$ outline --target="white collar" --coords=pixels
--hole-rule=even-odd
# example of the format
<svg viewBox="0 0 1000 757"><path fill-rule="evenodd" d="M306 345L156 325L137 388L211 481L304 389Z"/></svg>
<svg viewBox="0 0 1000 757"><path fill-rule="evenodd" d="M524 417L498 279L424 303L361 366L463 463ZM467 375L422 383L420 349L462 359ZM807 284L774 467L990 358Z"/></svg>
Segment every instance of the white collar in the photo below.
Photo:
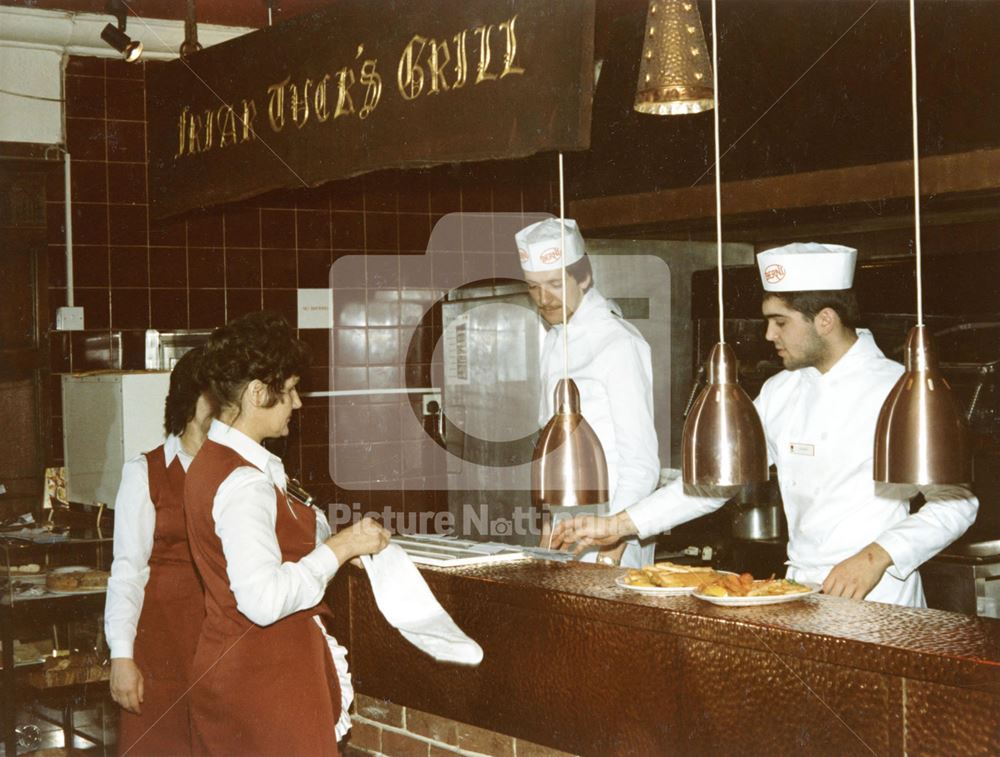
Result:
<svg viewBox="0 0 1000 757"><path fill-rule="evenodd" d="M165 439L164 444L164 449L165 465L169 467L175 457L180 454L190 459L191 457L183 448L180 437L172 434L168 434Z"/></svg>
<svg viewBox="0 0 1000 757"><path fill-rule="evenodd" d="M236 451L239 455L258 468L271 478L273 482L283 489L286 484L286 477L282 461L261 445L239 430L213 418L208 434L208 438L217 443Z"/></svg>

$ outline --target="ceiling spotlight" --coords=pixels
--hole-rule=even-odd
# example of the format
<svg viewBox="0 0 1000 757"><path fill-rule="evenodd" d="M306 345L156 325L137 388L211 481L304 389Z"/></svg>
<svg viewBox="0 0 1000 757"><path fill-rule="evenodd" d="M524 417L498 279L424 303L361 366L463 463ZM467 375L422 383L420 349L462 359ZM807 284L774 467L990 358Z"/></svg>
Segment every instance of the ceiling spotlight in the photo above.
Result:
<svg viewBox="0 0 1000 757"><path fill-rule="evenodd" d="M126 32L127 9L121 0L109 0L106 6L106 12L116 17L117 27L109 23L104 28L101 33L101 38L110 46L118 51L126 62L132 63L138 61L143 51L143 45L141 41L133 40Z"/></svg>

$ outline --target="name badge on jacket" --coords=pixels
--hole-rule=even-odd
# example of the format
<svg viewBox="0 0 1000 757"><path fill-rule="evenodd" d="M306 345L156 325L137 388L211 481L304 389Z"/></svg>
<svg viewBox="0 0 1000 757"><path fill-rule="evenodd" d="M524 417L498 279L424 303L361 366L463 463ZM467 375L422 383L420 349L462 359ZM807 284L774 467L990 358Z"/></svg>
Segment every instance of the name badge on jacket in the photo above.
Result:
<svg viewBox="0 0 1000 757"><path fill-rule="evenodd" d="M815 446L811 444L799 443L790 443L790 452L795 455L810 456L815 456Z"/></svg>

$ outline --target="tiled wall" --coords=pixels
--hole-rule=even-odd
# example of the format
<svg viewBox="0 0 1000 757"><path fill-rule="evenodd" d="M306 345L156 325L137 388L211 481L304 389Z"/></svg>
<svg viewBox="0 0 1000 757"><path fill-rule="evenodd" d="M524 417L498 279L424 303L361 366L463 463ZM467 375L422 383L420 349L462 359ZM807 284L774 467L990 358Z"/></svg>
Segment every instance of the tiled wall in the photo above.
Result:
<svg viewBox="0 0 1000 757"><path fill-rule="evenodd" d="M381 172L309 189L282 191L161 222L150 220L147 202L145 70L156 62L129 66L120 61L72 57L66 71L67 142L72 158L72 201L75 304L85 307L86 329L81 332L52 332L52 464L62 463L62 427L59 386L60 374L112 367L120 343L122 369L143 368L145 329L209 329L247 312L267 307L296 322L296 288L328 287L331 263L346 255L365 255L365 281L378 280L381 292L395 288L399 301L427 282L410 280L395 255L423 253L435 221L449 212L515 212L552 211L555 157L548 155L525 160L446 166L425 170ZM435 333L421 333L418 363L399 366L399 314L378 330L313 330L300 332L313 348L313 367L306 379L307 391L325 391L331 388L331 365L342 359L342 387L363 378L372 385L409 378L412 383L428 380ZM293 427L285 455L287 466L321 502L370 502L365 483L357 475L351 491L340 491L329 476L330 409L326 399L309 399ZM51 325L57 307L66 304L65 232L62 177L53 175L48 195ZM441 499L428 489L429 479L403 492L379 491L376 502L415 511L436 509ZM383 408L354 409L369 418L386 414Z"/></svg>

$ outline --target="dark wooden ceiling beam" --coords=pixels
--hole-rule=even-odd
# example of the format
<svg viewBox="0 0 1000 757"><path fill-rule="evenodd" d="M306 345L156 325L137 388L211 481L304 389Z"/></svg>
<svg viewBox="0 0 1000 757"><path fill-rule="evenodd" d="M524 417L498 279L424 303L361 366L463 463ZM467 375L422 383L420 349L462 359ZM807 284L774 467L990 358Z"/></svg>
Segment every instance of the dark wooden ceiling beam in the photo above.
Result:
<svg viewBox="0 0 1000 757"><path fill-rule="evenodd" d="M722 184L722 208L724 217L787 210L882 201L913 197L912 161L890 162L800 173ZM569 213L585 231L623 230L631 227L647 229L662 225L714 217L715 210L714 187L710 184L695 187L574 200L569 202ZM922 158L920 163L922 196L936 196L1000 189L1000 148Z"/></svg>

